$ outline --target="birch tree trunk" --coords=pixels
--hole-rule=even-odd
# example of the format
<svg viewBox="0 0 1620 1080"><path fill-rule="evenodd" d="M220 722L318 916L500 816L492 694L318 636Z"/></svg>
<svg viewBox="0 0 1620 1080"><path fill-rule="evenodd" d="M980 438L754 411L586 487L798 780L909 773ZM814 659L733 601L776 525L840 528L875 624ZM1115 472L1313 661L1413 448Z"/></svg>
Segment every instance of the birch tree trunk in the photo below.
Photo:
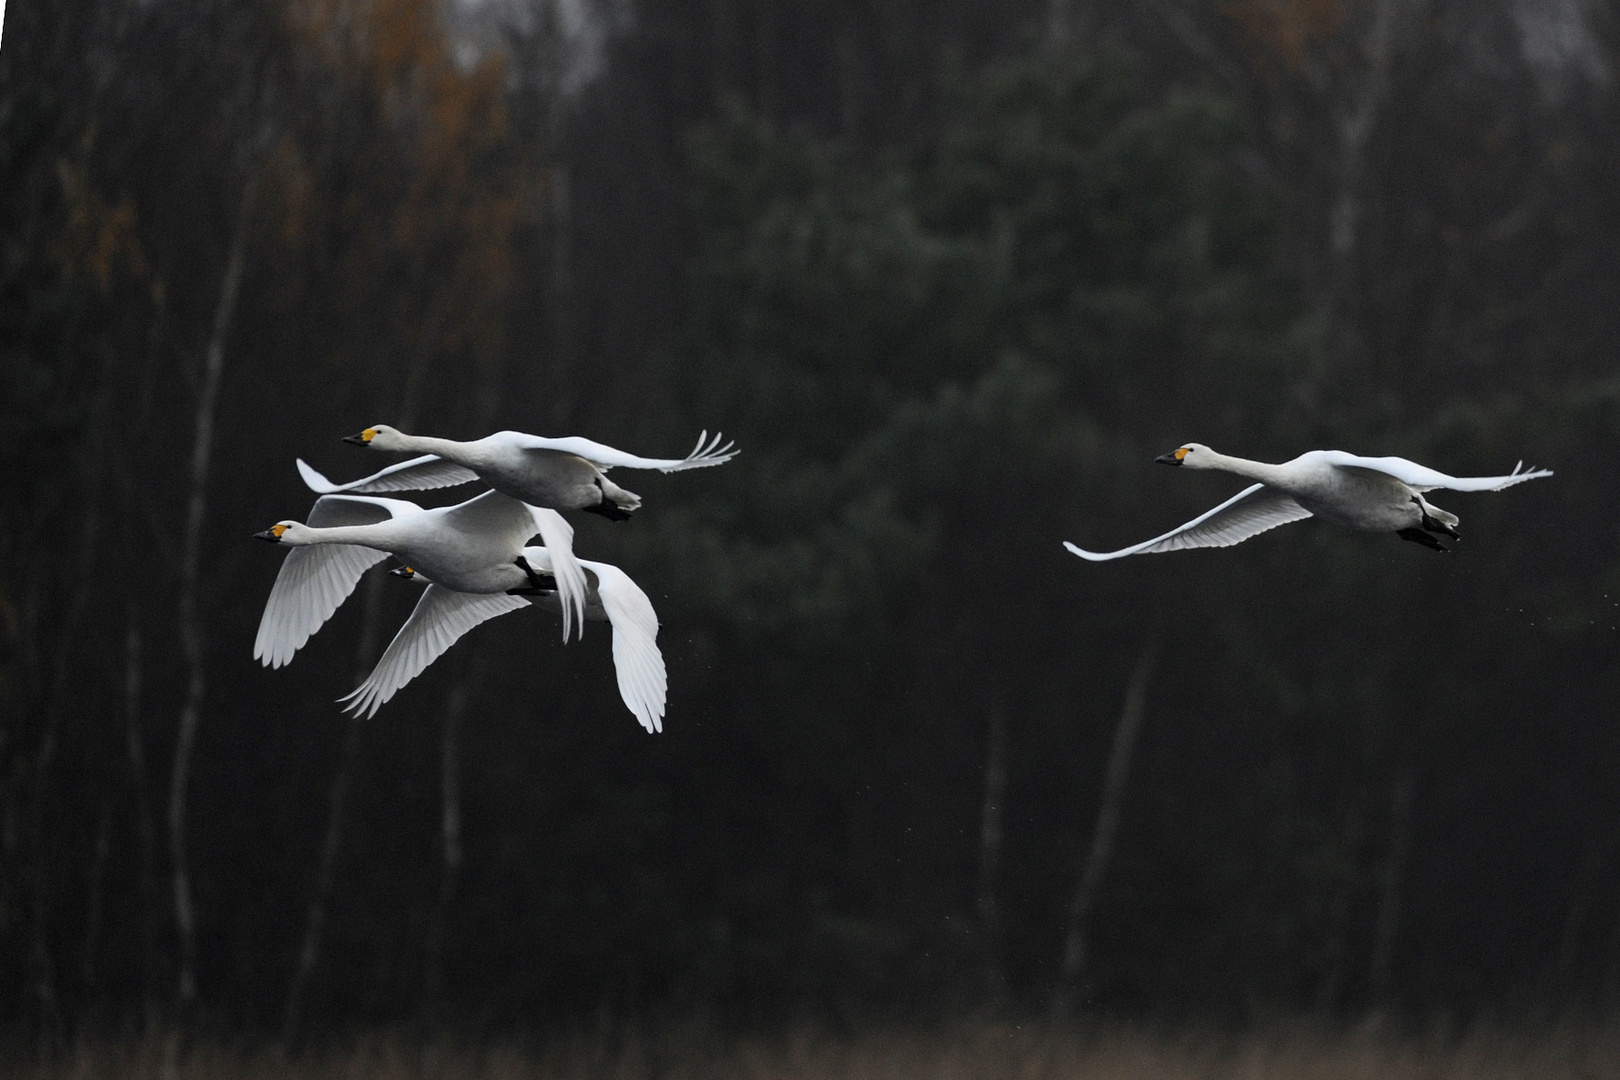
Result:
<svg viewBox="0 0 1620 1080"><path fill-rule="evenodd" d="M338 855L341 847L348 791L361 744L364 720L358 713L348 713L344 720L344 737L338 765L328 792L328 815L296 964L283 1009L281 1041L283 1057L290 1058L297 1053L308 986L319 960ZM356 654L356 684L364 680L376 658L383 581L379 575L372 574L365 583L362 620Z"/></svg>
<svg viewBox="0 0 1620 1080"><path fill-rule="evenodd" d="M157 1029L158 1001L156 994L157 951L156 882L157 833L152 810L144 731L141 720L141 701L143 686L143 641L136 609L131 605L126 611L124 700L126 744L137 827L139 831L139 888L141 947L141 992L144 1031L149 1035Z"/></svg>
<svg viewBox="0 0 1620 1080"><path fill-rule="evenodd" d="M1006 991L1002 952L1002 928L997 893L1003 837L1004 802L1007 776L1007 718L1004 700L997 691L986 707L987 737L980 833L977 907L979 916L986 995L992 1007L999 1008L1005 1000Z"/></svg>
<svg viewBox="0 0 1620 1080"><path fill-rule="evenodd" d="M200 601L203 543L216 410L223 377L226 343L240 289L257 182L257 172L251 172L243 193L222 278L197 401L177 604L177 627L187 678L174 749L168 800L167 825L178 948L175 1024L165 1050L164 1073L171 1076L177 1068L180 1032L189 1018L196 999L196 923L186 839L188 789L196 737L207 690L206 627Z"/></svg>
<svg viewBox="0 0 1620 1080"><path fill-rule="evenodd" d="M1059 981L1051 1006L1052 1016L1065 1015L1074 1008L1089 957L1089 922L1099 887L1111 858L1123 805L1123 793L1145 711L1145 693L1157 656L1157 639L1148 639L1129 681L1121 714L1115 730L1092 843L1069 909Z"/></svg>
<svg viewBox="0 0 1620 1080"><path fill-rule="evenodd" d="M452 685L446 701L441 748L441 869L440 886L425 944L424 1005L430 1017L437 1015L443 996L443 973L448 914L456 892L463 860L462 829L460 730L470 698L469 686L477 681L476 670L462 674ZM475 657L462 657L462 668L475 668Z"/></svg>
<svg viewBox="0 0 1620 1080"><path fill-rule="evenodd" d="M1384 1007L1389 990L1393 951L1400 911L1401 889L1410 841L1411 812L1415 794L1415 775L1409 767L1401 772L1391 792L1389 847L1381 875L1379 905L1369 969L1369 992L1374 1008Z"/></svg>

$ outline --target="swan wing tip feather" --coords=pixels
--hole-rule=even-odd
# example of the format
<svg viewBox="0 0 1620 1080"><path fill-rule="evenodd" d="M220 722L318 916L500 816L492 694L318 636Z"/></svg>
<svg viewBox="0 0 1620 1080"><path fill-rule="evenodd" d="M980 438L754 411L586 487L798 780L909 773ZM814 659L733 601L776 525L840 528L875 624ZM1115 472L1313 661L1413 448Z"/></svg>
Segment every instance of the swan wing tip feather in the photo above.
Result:
<svg viewBox="0 0 1620 1080"><path fill-rule="evenodd" d="M339 486L333 483L307 463L301 458L296 458L295 463L302 479L309 489L319 494L330 494L339 490Z"/></svg>
<svg viewBox="0 0 1620 1080"><path fill-rule="evenodd" d="M1096 553L1085 550L1070 542L1064 540L1063 545L1070 553L1089 561L1105 561L1111 556L1101 553Z"/></svg>

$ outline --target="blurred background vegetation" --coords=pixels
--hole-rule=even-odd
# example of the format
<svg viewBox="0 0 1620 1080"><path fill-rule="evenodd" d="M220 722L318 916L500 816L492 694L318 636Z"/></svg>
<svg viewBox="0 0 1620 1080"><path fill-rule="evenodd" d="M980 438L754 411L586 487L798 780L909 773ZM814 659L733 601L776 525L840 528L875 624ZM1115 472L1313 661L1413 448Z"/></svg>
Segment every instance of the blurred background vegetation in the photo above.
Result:
<svg viewBox="0 0 1620 1080"><path fill-rule="evenodd" d="M1620 994L1620 738L1617 332L1620 12L1596 0L1003 0L248 0L16 2L7 11L0 77L0 992L12 1030L52 1046L85 1031L206 1029L299 1040L378 1024L505 1032L617 1017L708 1016L726 1024L1046 1013L1208 1019L1605 1015ZM658 606L672 690L664 734L645 737L616 698L606 633L564 648L538 611L481 628L367 723L337 711L416 596L369 581L286 671L259 669L250 642L279 559L247 536L309 507L293 457L345 479L377 466L336 439L373 422L466 439L507 427L677 457L703 427L736 438L743 454L720 470L621 478L647 502L631 523L576 522L578 551L625 566ZM1520 457L1558 476L1499 496L1448 496L1465 534L1452 555L1306 522L1234 549L1085 565L1059 541L1108 550L1155 535L1231 495L1235 482L1156 469L1150 459L1190 439L1267 461L1322 447L1408 456L1457 475L1506 473Z"/></svg>

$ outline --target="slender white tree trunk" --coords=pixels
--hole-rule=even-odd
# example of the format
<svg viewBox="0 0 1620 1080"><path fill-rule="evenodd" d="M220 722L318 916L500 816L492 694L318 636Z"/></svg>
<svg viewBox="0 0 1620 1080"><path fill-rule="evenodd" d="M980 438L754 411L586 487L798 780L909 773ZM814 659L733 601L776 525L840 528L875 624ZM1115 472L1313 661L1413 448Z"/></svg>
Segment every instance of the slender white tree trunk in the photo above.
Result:
<svg viewBox="0 0 1620 1080"><path fill-rule="evenodd" d="M175 1025L165 1052L164 1071L167 1076L177 1071L180 1033L196 1001L196 922L186 838L189 782L197 731L207 691L206 622L200 599L207 494L214 444L214 424L225 363L225 351L242 280L256 187L256 172L245 185L223 273L197 399L177 602L177 627L187 678L174 749L168 801L167 825L178 948Z"/></svg>
<svg viewBox="0 0 1620 1080"><path fill-rule="evenodd" d="M1089 957L1089 925L1097 894L1111 858L1122 812L1124 790L1145 710L1146 689L1157 657L1157 639L1149 638L1130 678L1112 743L1093 840L1069 909L1058 988L1052 999L1052 1015L1066 1015L1075 1005Z"/></svg>
<svg viewBox="0 0 1620 1080"><path fill-rule="evenodd" d="M1389 846L1380 877L1380 895L1373 947L1369 968L1369 991L1374 1008L1385 1006L1389 989L1393 952L1400 912L1401 890L1410 842L1411 811L1415 795L1416 780L1411 768L1402 769L1391 791Z"/></svg>
<svg viewBox="0 0 1620 1080"><path fill-rule="evenodd" d="M987 736L981 816L977 907L979 917L986 992L992 1007L998 1007L1005 1001L1006 991L1002 951L1002 929L998 898L999 871L1004 833L1003 825L1005 793L1007 780L1007 715L1004 701L998 692L989 701L986 708Z"/></svg>

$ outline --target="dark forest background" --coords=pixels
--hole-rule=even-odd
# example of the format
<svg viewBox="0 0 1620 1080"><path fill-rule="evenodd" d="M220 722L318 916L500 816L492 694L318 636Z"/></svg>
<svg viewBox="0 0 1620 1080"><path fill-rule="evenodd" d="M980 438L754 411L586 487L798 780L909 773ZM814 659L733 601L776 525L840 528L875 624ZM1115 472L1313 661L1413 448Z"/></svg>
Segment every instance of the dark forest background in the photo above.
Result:
<svg viewBox="0 0 1620 1080"><path fill-rule="evenodd" d="M600 1016L701 1014L748 1026L794 1015L934 1017L982 1009L1203 1017L1604 1013L1620 995L1620 541L1612 479L1619 469L1620 8L1595 0L1005 0L494 0L446 9L434 0L10 0L0 80L0 1017L45 1036L170 1023L287 1038L423 1019L473 1031L547 1026ZM665 732L645 736L616 697L606 627L565 648L544 611L481 627L366 723L338 710L416 598L377 570L287 670L258 668L250 644L280 557L248 536L309 506L293 457L345 480L379 464L336 440L373 422L465 439L508 427L673 457L718 427L743 450L723 469L614 477L647 500L631 522L575 521L580 555L620 563L654 598L671 680ZM1460 476L1507 472L1519 458L1558 474L1503 494L1436 497L1464 520L1453 554L1305 522L1226 550L1087 565L1059 542L1107 550L1158 534L1237 491L1236 481L1157 468L1151 458L1189 439L1267 461L1322 447L1407 456Z"/></svg>

